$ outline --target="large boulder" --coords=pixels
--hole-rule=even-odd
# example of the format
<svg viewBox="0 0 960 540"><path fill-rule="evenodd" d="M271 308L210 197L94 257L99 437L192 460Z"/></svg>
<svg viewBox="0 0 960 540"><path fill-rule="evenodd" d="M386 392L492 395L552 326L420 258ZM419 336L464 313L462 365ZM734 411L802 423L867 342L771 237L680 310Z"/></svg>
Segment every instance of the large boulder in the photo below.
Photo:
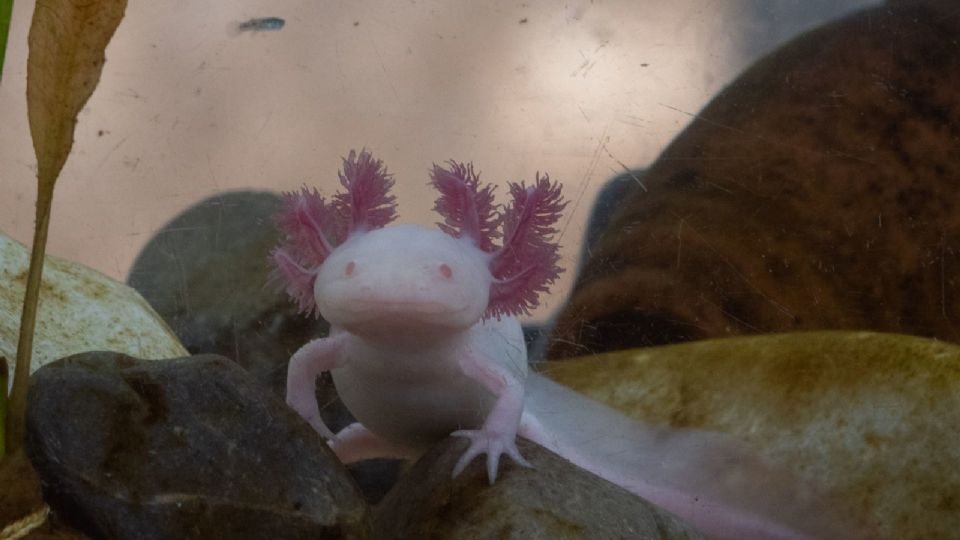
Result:
<svg viewBox="0 0 960 540"><path fill-rule="evenodd" d="M644 190L636 187L625 197L595 245L588 246L591 256L578 278L571 300L559 315L548 356L552 359L590 353L734 335L817 329L869 329L960 341L960 200L960 68L960 24L954 1L902 1L869 9L804 34L755 64L710 102L643 175Z"/></svg>

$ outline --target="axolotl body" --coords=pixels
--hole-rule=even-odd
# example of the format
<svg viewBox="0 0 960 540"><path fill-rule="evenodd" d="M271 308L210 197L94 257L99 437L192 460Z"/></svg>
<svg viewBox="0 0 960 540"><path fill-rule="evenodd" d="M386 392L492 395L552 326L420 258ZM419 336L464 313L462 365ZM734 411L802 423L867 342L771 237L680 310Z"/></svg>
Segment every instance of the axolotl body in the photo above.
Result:
<svg viewBox="0 0 960 540"><path fill-rule="evenodd" d="M330 336L310 341L293 355L288 368L287 402L323 436L344 463L379 457L416 458L430 445L451 434L472 441L451 472L456 477L474 458L485 453L489 482L495 482L502 453L524 467L529 465L515 445L521 435L689 520L714 538L810 538L855 535L821 499L804 497L791 478L769 468L738 443L721 434L642 425L528 371L525 344L517 316L537 306L537 298L559 274L555 224L564 206L559 185L539 174L532 185L510 184L511 203L500 212L493 204L493 187L482 187L472 166L454 162L431 170L431 184L441 193L434 209L445 219L436 230L414 225L385 226L395 218L394 198L388 193L393 181L380 162L364 151L345 158L340 179L345 190L329 201L308 188L288 195L277 221L284 240L271 256L276 275L302 310L323 315L331 324ZM358 421L334 435L321 419L315 395L316 376L330 370L340 398Z"/></svg>
<svg viewBox="0 0 960 540"><path fill-rule="evenodd" d="M341 180L347 191L329 204L315 191L289 195L279 223L288 241L272 254L276 268L302 309L320 312L331 324L330 336L310 342L293 355L288 370L287 402L325 436L345 463L376 456L414 457L439 439L452 434L472 439L471 445L456 468L457 474L476 455L487 453L490 481L494 481L502 452L525 465L515 443L523 411L524 382L527 374L526 350L519 322L514 315L536 306L536 295L559 274L557 246L547 240L563 206L559 185L539 176L534 186L512 185L514 203L504 214L495 214L491 187L481 188L471 166L451 162L449 169L434 166L431 182L443 193L436 207L446 219L442 230L410 225L383 226L393 218L392 178L367 151L347 158ZM335 436L321 420L314 395L315 377L330 370L340 397L358 421ZM494 247L493 240L499 226L507 228L504 246Z"/></svg>
<svg viewBox="0 0 960 540"><path fill-rule="evenodd" d="M414 225L400 225L359 234L338 248L321 268L316 281L318 308L332 325L330 337L310 343L293 357L288 374L288 401L321 432L329 436L318 415L313 386L316 372L331 369L334 383L343 402L359 422L337 435L332 446L342 461L349 462L370 457L414 457L432 443L453 433L473 438L477 451L490 451L493 457L498 446L522 463L514 442L522 409L523 383L527 370L525 347L519 322L514 316L480 320L486 308L490 278L484 255L466 240ZM496 476L495 456L492 475Z"/></svg>

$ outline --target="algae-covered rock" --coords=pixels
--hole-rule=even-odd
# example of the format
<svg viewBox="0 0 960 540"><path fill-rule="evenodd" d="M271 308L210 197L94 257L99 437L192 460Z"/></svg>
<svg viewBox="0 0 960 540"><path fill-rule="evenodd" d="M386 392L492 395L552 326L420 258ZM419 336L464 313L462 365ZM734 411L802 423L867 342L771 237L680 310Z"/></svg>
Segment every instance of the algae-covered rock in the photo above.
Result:
<svg viewBox="0 0 960 540"><path fill-rule="evenodd" d="M708 429L734 434L756 448L764 458L786 466L867 514L871 526L888 538L942 538L954 536L960 528L960 449L956 443L960 427L960 347L934 340L899 335L862 332L812 332L714 340L600 355L547 364L546 374L558 381L644 422Z"/></svg>
<svg viewBox="0 0 960 540"><path fill-rule="evenodd" d="M187 352L163 321L136 291L85 266L49 255L45 260L30 372L52 361L76 353L93 350L111 350L150 359L184 356ZM29 258L29 249L0 232L0 342L0 356L15 359Z"/></svg>

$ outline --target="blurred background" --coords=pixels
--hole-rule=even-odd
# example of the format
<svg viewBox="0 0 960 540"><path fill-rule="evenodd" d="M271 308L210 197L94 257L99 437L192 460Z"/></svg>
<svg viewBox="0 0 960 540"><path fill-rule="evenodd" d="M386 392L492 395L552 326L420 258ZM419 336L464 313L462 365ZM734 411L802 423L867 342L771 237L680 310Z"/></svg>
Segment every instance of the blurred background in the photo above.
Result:
<svg viewBox="0 0 960 540"><path fill-rule="evenodd" d="M562 304L572 282L588 213L598 190L612 176L648 165L714 95L759 56L806 29L876 2L861 0L626 0L550 2L392 1L212 1L132 2L109 48L101 83L79 118L74 149L57 184L48 252L80 262L122 281L139 251L157 230L183 210L213 194L242 189L281 191L312 184L328 195L336 189L340 158L353 148L367 147L396 175L400 221L432 225L434 193L426 186L429 165L449 159L473 161L487 182L530 180L538 170L562 181L571 204L561 224L565 274L533 318L541 321ZM16 0L0 94L0 230L27 244L31 240L36 190L34 158L26 116L26 39L34 2ZM287 22L279 31L236 32L236 24L254 17L281 17Z"/></svg>

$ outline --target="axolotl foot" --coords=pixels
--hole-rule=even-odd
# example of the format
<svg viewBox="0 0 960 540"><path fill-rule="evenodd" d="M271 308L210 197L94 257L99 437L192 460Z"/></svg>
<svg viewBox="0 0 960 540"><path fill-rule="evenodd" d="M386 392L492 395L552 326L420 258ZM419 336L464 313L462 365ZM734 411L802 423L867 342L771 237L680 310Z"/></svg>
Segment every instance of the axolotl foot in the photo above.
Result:
<svg viewBox="0 0 960 540"><path fill-rule="evenodd" d="M452 433L451 436L467 438L471 441L470 446L459 459L453 470L452 476L457 477L475 457L483 453L487 453L487 471L489 482L492 486L497 476L500 454L506 454L522 467L534 468L529 462L523 458L516 446L516 434L511 435L485 430L461 430Z"/></svg>

